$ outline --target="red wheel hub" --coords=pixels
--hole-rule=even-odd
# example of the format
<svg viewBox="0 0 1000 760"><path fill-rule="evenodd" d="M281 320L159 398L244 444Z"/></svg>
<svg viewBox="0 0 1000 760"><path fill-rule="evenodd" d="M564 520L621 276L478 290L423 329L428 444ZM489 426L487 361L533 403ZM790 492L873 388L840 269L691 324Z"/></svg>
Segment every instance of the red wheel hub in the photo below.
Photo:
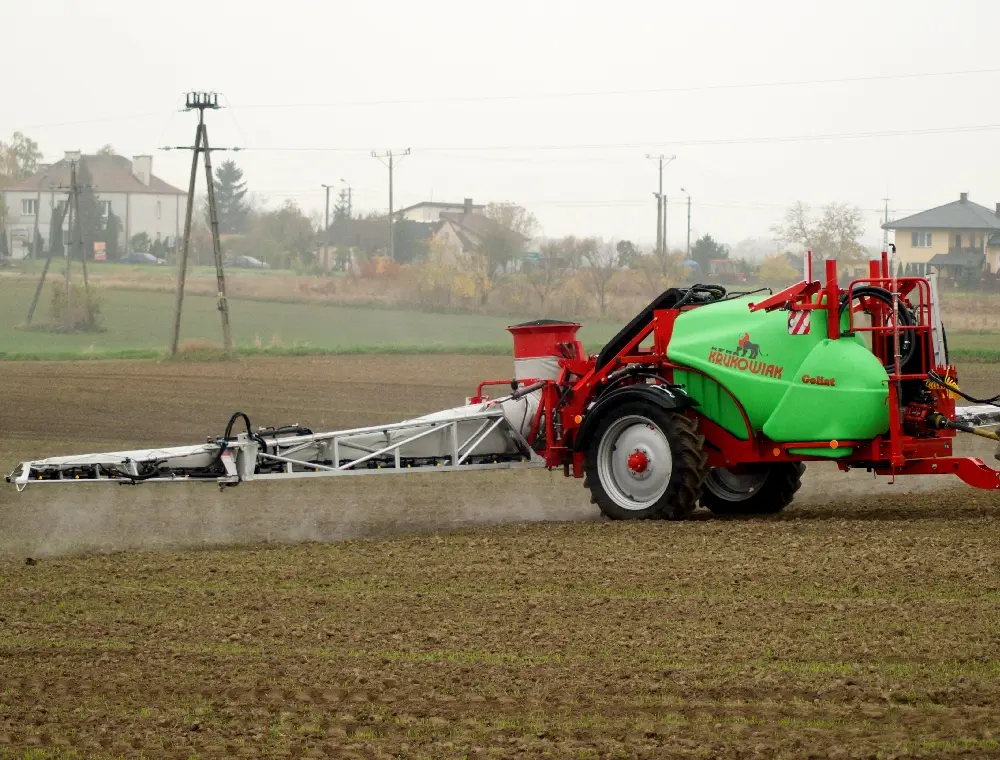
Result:
<svg viewBox="0 0 1000 760"><path fill-rule="evenodd" d="M645 452L637 450L630 454L627 461L627 465L630 471L639 474L643 473L647 470L649 463L649 459Z"/></svg>

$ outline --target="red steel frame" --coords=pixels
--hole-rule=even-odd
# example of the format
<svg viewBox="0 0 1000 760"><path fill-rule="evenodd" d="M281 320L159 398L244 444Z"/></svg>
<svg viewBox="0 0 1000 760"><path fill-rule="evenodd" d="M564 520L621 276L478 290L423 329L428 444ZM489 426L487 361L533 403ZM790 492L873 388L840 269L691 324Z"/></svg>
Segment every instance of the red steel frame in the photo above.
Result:
<svg viewBox="0 0 1000 760"><path fill-rule="evenodd" d="M830 459L789 453L794 449L851 448L851 455L834 460L842 470L862 467L879 475L953 474L974 487L1000 490L1000 473L977 458L952 456L955 430L922 428L911 434L904 429L904 411L899 404L901 380L928 380L928 370L954 377L954 367L931 367L933 311L929 281L920 277L891 277L887 253L871 264L868 278L853 279L844 290L838 287L836 261L826 261L826 283L803 281L750 306L750 311L784 309L827 311L828 339L840 339L840 297L846 293L853 305L855 288L874 285L896 293L917 315L917 325L903 327L883 302L859 296L861 307L849 311L849 331L871 333L873 352L885 361L901 330L910 330L922 345L920 371L903 374L897 363L888 373L889 431L870 440L776 442L754 433L745 411L731 391L720 383L740 409L746 428L746 439L739 438L712 421L689 410L688 414L698 419L701 433L705 436L709 465L738 469L742 465ZM543 456L549 469L562 467L566 475L583 477L584 453L575 449L575 437L587 408L611 373L633 364L650 367L667 382L672 382L674 369L704 373L672 362L666 357L676 315L698 306L654 311L653 319L609 362L598 371L595 357L560 358L560 378L546 381L527 441ZM944 388L931 388L932 406L917 410L921 420L932 410L950 418L955 413L955 402ZM854 313L864 310L872 315L872 326L854 326ZM510 379L482 382L473 401L485 400L481 391L485 385L509 384ZM652 336L652 348L640 347ZM525 386L537 381L519 381Z"/></svg>

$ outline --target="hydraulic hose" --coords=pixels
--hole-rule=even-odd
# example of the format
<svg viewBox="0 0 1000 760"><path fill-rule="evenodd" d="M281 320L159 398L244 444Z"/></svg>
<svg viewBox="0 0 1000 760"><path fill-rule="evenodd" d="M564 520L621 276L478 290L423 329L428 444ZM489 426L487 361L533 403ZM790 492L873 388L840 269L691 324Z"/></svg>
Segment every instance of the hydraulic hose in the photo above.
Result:
<svg viewBox="0 0 1000 760"><path fill-rule="evenodd" d="M227 424L224 435L220 442L220 447L215 457L209 466L211 468L215 467L221 460L222 455L228 449L228 443L232 436L233 428L237 420L242 418L246 427L246 431L250 438L259 444L263 452L267 452L267 444L263 437L253 432L250 420L246 414L242 412L234 412Z"/></svg>
<svg viewBox="0 0 1000 760"><path fill-rule="evenodd" d="M838 320L856 297L867 297L882 301L892 309L894 303L893 294L886 289L874 286L861 286L853 290L850 302L846 293L841 297L838 314ZM903 330L900 336L900 367L905 366L912 358L915 352L917 344L912 330ZM898 301L897 318L901 327L913 327L917 323L914 314L901 301ZM888 371L892 371L894 367L894 360L884 365Z"/></svg>

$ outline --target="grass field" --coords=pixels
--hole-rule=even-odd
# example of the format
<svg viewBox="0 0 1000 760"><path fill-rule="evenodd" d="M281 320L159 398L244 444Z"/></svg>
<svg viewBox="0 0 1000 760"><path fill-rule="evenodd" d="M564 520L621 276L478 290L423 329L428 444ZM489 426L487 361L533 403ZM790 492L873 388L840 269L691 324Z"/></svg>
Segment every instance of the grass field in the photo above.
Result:
<svg viewBox="0 0 1000 760"><path fill-rule="evenodd" d="M139 758L507 758L979 758L998 757L1000 493L970 489L948 475L888 481L811 464L793 506L768 519L613 524L600 521L580 482L544 471L377 477L217 488L192 486L59 486L0 490L0 757L24 760ZM5 362L6 397L0 408L0 458L6 466L23 457L205 439L238 407L259 424L299 423L322 429L374 424L458 404L479 378L509 373L510 357L255 358L222 363L87 362ZM995 366L961 365L965 388L980 396L996 390ZM960 452L990 457L993 445L967 436Z"/></svg>
<svg viewBox="0 0 1000 760"><path fill-rule="evenodd" d="M530 313L518 319L470 314L442 314L417 311L338 306L316 303L296 303L230 298L231 321L236 345L245 353L400 352L455 351L508 354L510 345L506 326L538 316ZM167 292L104 289L105 333L58 334L16 329L24 320L35 286L26 280L0 279L0 358L101 358L105 357L154 358L165 350L170 334L175 297ZM187 295L181 340L221 344L221 329L215 299L202 295ZM949 346L956 360L1000 361L1000 332L984 330L949 330ZM579 334L589 349L599 347L619 329L621 324L589 320ZM35 323L46 320L50 292L48 288L36 313Z"/></svg>
<svg viewBox="0 0 1000 760"><path fill-rule="evenodd" d="M483 350L494 346L499 353L510 353L510 342L505 328L518 320L491 316L440 314L400 310L341 307L320 304L288 303L229 299L234 340L240 347L287 349L298 347L336 351L398 349L427 350ZM105 333L56 334L15 329L23 322L35 288L28 282L0 282L0 356L42 356L84 354L105 355L138 350L162 351L169 341L175 298L169 293L104 290ZM221 342L220 320L214 297L187 295L181 339ZM619 328L613 324L587 325L579 335L589 343L602 343ZM45 319L47 300L38 307L36 321Z"/></svg>

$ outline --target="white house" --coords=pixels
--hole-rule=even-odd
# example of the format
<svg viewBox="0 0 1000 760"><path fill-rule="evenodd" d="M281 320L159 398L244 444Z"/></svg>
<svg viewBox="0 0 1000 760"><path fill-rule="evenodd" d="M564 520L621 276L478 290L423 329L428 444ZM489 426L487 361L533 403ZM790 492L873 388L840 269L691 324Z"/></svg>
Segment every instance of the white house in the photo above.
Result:
<svg viewBox="0 0 1000 760"><path fill-rule="evenodd" d="M486 207L482 205L474 205L471 198L466 198L463 203L451 203L428 201L423 202L397 210L394 214L395 219L403 219L420 222L436 222L442 219L442 214L449 213L468 214L481 211Z"/></svg>
<svg viewBox="0 0 1000 760"><path fill-rule="evenodd" d="M134 156L132 161L117 155L85 155L84 159L103 214L107 216L110 211L121 220L122 230L119 241L119 250L125 252L127 240L144 231L152 241L159 239L171 245L178 239L183 225L187 194L152 174L152 156ZM71 163L81 158L79 151L66 153L64 159L54 164L41 166L33 176L1 190L7 214L6 226L12 258L22 258L29 253L36 229L44 240L43 252L48 250L52 212L56 205L67 201L71 179ZM68 240L68 217L64 222L64 240Z"/></svg>

